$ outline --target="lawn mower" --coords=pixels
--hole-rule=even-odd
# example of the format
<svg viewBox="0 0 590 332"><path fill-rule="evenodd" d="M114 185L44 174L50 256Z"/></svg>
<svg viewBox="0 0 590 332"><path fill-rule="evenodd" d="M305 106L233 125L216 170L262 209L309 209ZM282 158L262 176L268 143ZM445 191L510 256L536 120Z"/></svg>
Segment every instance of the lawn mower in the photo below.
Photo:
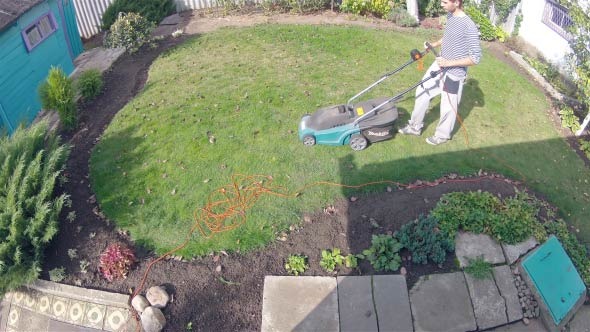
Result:
<svg viewBox="0 0 590 332"><path fill-rule="evenodd" d="M384 97L353 103L357 99L390 77L421 58L429 51L438 57L436 50L428 43L426 43L427 48L423 53L415 49L410 52L411 60L394 70L384 75L379 79L349 99L346 104L330 106L318 109L315 113L304 115L300 121L298 133L300 139L305 146L312 146L316 144L331 145L335 146L349 144L353 150L358 151L365 149L371 143L383 141L393 137L393 123L399 118L396 103L403 95L438 75L440 71L431 71L430 76L392 97Z"/></svg>

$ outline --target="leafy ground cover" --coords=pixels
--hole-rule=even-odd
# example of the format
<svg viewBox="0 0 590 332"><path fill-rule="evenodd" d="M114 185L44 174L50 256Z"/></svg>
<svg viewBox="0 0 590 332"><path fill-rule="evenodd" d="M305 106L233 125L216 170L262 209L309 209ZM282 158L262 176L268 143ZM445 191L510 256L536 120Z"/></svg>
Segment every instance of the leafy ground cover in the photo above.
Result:
<svg viewBox="0 0 590 332"><path fill-rule="evenodd" d="M296 198L265 195L247 211L247 222L237 230L223 233L207 240L196 232L189 244L179 254L184 256L201 255L220 250L247 251L261 246L275 238L277 233L301 221L301 211L316 209L335 199L351 195L351 190L335 185L312 186L318 181L355 185L376 181L410 182L415 179L433 179L448 173L473 174L482 169L493 171L521 180L556 204L567 221L579 231L579 235L586 243L590 238L590 225L583 220L590 190L589 171L554 129L546 113L549 107L542 93L531 83L485 51L483 62L470 70L459 112L462 120L451 143L432 148L417 137L397 137L356 154L347 147L304 147L297 139L297 125L301 116L322 106L340 103L384 73L407 61L410 50L438 32L418 30L411 34L355 27L263 25L249 28L226 29L194 38L161 56L152 66L145 89L119 112L97 146L91 158L91 181L102 209L120 227L127 230L138 243L162 253L176 246L194 223L194 211L206 205L209 194L231 183L232 174L261 174L271 176L273 188L290 194L303 193ZM391 95L419 80L423 73L410 68L376 91L374 95ZM426 120L425 137L433 132L439 116L436 102ZM413 100L410 96L400 103L401 123L407 120ZM383 191L384 185L364 187L361 191Z"/></svg>

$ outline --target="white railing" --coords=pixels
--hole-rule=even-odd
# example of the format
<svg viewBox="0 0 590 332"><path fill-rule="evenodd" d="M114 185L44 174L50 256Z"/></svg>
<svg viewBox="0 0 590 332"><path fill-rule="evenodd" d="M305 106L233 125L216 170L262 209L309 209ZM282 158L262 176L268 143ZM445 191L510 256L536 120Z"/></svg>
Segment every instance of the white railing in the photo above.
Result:
<svg viewBox="0 0 590 332"><path fill-rule="evenodd" d="M81 38L89 38L97 34L100 30L102 16L106 9L114 0L72 0L76 9L77 23ZM199 9L216 7L217 3L216 0L174 0L177 12Z"/></svg>

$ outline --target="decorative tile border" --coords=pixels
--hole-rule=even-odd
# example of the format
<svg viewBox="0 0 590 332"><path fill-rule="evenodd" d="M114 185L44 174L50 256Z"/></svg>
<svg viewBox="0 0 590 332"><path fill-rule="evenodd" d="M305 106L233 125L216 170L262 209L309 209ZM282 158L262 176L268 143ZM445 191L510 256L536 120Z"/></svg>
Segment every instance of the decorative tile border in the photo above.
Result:
<svg viewBox="0 0 590 332"><path fill-rule="evenodd" d="M120 294L97 291L43 281L37 281L34 286L24 287L6 294L3 302L9 304L7 322L4 331L20 331L18 324L25 312L32 311L53 320L84 327L107 331L119 331L127 325L129 319L133 319L127 302L128 296Z"/></svg>

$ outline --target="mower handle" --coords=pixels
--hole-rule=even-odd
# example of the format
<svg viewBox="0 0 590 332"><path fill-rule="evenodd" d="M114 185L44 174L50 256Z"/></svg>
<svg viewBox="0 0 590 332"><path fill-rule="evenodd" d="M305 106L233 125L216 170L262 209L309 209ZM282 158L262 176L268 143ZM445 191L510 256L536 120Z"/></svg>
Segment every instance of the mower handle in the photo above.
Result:
<svg viewBox="0 0 590 332"><path fill-rule="evenodd" d="M425 42L425 47L426 45L427 50L433 53L435 57L439 57L439 55L435 48L428 42Z"/></svg>

